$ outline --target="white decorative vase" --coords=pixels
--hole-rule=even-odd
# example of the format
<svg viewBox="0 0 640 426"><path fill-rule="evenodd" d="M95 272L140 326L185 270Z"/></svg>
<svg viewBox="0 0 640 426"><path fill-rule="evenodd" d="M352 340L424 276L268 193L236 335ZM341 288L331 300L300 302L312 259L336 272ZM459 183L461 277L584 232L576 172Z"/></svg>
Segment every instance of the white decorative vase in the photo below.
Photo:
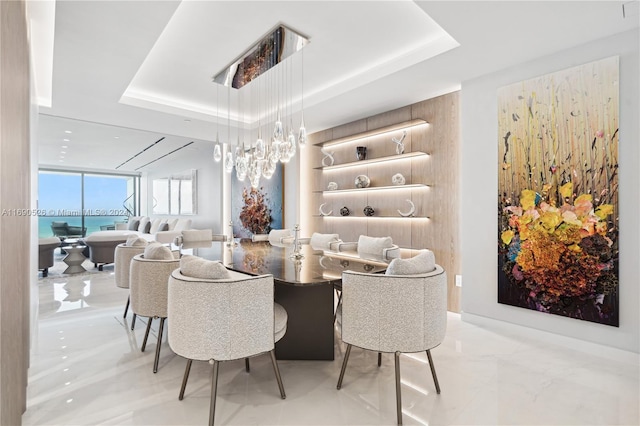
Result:
<svg viewBox="0 0 640 426"><path fill-rule="evenodd" d="M404 185L406 181L403 175L399 173L396 174L392 176L392 181L393 185Z"/></svg>

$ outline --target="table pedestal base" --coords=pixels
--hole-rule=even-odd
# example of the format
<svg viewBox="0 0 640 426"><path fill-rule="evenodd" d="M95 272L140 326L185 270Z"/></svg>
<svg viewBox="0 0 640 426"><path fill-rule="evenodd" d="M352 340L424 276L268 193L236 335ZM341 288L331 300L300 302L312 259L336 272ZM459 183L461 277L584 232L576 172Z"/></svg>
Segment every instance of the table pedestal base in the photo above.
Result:
<svg viewBox="0 0 640 426"><path fill-rule="evenodd" d="M334 304L333 285L329 283L319 285L299 286L281 283L275 280L275 301L284 307L288 314L287 331L285 335L276 345L276 357L280 360L334 360L334 317L333 308Z"/></svg>

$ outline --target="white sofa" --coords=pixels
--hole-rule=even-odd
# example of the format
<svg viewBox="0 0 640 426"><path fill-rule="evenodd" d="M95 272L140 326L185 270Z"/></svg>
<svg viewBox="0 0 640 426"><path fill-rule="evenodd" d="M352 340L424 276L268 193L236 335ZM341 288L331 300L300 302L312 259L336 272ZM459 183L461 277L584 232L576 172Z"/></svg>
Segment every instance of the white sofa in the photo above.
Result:
<svg viewBox="0 0 640 426"><path fill-rule="evenodd" d="M156 241L164 244L168 244L172 243L175 237L180 236L183 230L191 229L192 220L188 218L173 217L163 218L150 218L146 216L139 216L130 218L128 223L120 224L116 224L116 231L100 231L103 232L123 232L136 233L141 237L149 241Z"/></svg>
<svg viewBox="0 0 640 426"><path fill-rule="evenodd" d="M148 241L155 241L165 244L171 244L176 237L181 235L183 230L190 229L192 220L187 218L158 218L152 219L146 217L131 217L128 223L124 224L116 224L116 230L95 231L81 241L89 247L89 258L100 271L103 264L110 264L114 262L114 257L115 247L119 244L126 242L129 236L136 235L143 238Z"/></svg>

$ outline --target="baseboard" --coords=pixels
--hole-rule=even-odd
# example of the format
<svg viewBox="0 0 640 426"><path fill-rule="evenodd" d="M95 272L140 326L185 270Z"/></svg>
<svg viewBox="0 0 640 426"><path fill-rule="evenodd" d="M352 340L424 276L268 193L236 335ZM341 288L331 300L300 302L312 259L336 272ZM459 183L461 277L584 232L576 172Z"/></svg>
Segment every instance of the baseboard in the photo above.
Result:
<svg viewBox="0 0 640 426"><path fill-rule="evenodd" d="M640 364L640 354L633 352L607 346L545 331L478 315L462 312L461 317L462 321L487 328L495 331L509 333L520 334L525 333L530 336L544 342L580 351L589 354L603 357L613 361L621 362L636 365Z"/></svg>

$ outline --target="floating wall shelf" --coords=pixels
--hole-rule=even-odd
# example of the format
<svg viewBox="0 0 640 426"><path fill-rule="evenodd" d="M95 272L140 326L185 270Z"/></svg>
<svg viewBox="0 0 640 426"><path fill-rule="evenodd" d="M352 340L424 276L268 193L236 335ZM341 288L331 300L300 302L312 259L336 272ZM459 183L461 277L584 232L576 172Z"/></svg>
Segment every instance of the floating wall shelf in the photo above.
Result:
<svg viewBox="0 0 640 426"><path fill-rule="evenodd" d="M398 216L354 216L356 215L342 216L333 214L324 216L320 215L313 215L313 217L318 217L328 219L351 220L361 219L370 220L382 219L386 220L390 219L405 220L428 220L430 216L417 216L405 217L397 215Z"/></svg>
<svg viewBox="0 0 640 426"><path fill-rule="evenodd" d="M405 153L403 154L369 159L365 160L357 161L346 163L330 166L316 167L315 169L326 171L340 169L350 167L358 167L363 165L367 165L381 162L385 162L401 160L412 158L423 157L428 158L429 154L423 152L416 151L416 152Z"/></svg>
<svg viewBox="0 0 640 426"><path fill-rule="evenodd" d="M423 188L426 189L430 186L423 184L407 184L405 185L383 186L376 187L358 188L343 189L333 190L317 191L313 191L314 193L331 194L337 193L358 192L376 191L385 190L417 189Z"/></svg>
<svg viewBox="0 0 640 426"><path fill-rule="evenodd" d="M415 119L409 121L398 123L393 125L371 130L353 135L315 144L318 146L326 147L351 142L384 134L419 126L427 126L429 123L421 119Z"/></svg>
<svg viewBox="0 0 640 426"><path fill-rule="evenodd" d="M428 184L430 163L428 132L429 123L421 119L415 119L315 144L313 151L317 167L313 167L314 181L312 188L314 203L320 206L317 211L312 213L315 219L314 226L322 232L338 233L345 240L356 240L360 233L368 235L390 235L401 248L422 249L424 236L429 225L429 201L433 195ZM367 175L373 185L366 188L355 188L354 179L357 175ZM399 171L406 175L406 185L392 185L391 176ZM366 146L369 156L364 160L356 160L356 146ZM398 147L390 142L400 141L405 130L407 143L402 154L396 154ZM370 204L375 208L374 216L366 216L363 211L364 204ZM412 205L415 216L401 216L398 211L409 211L408 199ZM349 206L350 216L341 216L339 212L341 206ZM330 181L338 183L340 189L328 190L327 185ZM400 210L388 206L398 205ZM362 204L361 208L350 208ZM330 215L323 214L330 211Z"/></svg>

